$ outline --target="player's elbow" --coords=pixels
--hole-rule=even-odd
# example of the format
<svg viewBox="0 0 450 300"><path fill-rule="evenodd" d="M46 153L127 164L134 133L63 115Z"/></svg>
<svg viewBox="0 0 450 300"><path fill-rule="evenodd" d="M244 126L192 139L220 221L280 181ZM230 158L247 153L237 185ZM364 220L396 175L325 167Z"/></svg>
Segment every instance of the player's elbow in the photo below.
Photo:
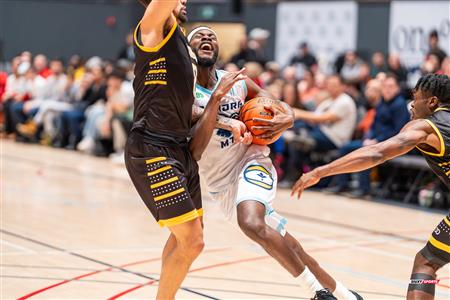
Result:
<svg viewBox="0 0 450 300"><path fill-rule="evenodd" d="M202 151L200 151L199 147L196 147L196 145L192 143L189 145L189 149L192 157L195 161L199 161L201 159L202 155Z"/></svg>

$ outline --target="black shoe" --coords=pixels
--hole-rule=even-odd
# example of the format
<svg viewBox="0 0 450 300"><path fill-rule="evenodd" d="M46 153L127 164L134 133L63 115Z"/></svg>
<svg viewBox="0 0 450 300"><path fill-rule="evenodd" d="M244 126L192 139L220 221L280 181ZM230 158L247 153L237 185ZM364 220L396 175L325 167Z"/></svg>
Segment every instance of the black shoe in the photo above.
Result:
<svg viewBox="0 0 450 300"><path fill-rule="evenodd" d="M355 296L357 300L363 300L365 299L356 292L351 290L349 291Z"/></svg>
<svg viewBox="0 0 450 300"><path fill-rule="evenodd" d="M315 297L310 300L337 300L337 298L327 289L321 289L323 290L316 291Z"/></svg>
<svg viewBox="0 0 450 300"><path fill-rule="evenodd" d="M349 188L345 186L342 186L339 185L331 187L324 189L325 194L326 193L333 194L339 194L350 191L349 190Z"/></svg>

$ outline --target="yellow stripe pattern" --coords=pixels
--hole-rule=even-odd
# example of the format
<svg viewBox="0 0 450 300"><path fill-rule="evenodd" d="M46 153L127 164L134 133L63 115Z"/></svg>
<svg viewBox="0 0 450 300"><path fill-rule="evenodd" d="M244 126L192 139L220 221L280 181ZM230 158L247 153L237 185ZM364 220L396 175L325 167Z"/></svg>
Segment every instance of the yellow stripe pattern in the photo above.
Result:
<svg viewBox="0 0 450 300"><path fill-rule="evenodd" d="M170 197L177 195L185 191L184 187L179 189L175 190L171 192L164 194L160 196L155 197L154 200L157 201L163 200Z"/></svg>
<svg viewBox="0 0 450 300"><path fill-rule="evenodd" d="M166 157L157 157L152 159L146 160L146 164L151 164L157 162L163 161L167 159Z"/></svg>
<svg viewBox="0 0 450 300"><path fill-rule="evenodd" d="M203 215L203 209L198 210L195 209L191 211L182 215L172 218L163 220L159 220L158 223L161 227L168 226L172 226L184 223L195 219Z"/></svg>
<svg viewBox="0 0 450 300"><path fill-rule="evenodd" d="M150 70L149 69L148 74L154 74L167 73L167 70L165 69L160 69L156 70Z"/></svg>
<svg viewBox="0 0 450 300"><path fill-rule="evenodd" d="M159 80L153 80L151 81L147 81L143 84L148 85L156 85L158 84L163 85L167 85L167 81Z"/></svg>
<svg viewBox="0 0 450 300"><path fill-rule="evenodd" d="M261 171L266 174L271 175L270 172L267 171L264 167L260 166L251 166L246 169L246 170L250 171L251 170L257 170Z"/></svg>
<svg viewBox="0 0 450 300"><path fill-rule="evenodd" d="M171 169L171 166L167 166L160 168L154 171L150 172L147 173L148 176L153 176L157 174L161 173L170 169Z"/></svg>
<svg viewBox="0 0 450 300"><path fill-rule="evenodd" d="M450 245L447 245L437 240L432 236L431 236L429 240L430 243L436 248L443 251L449 253L450 255Z"/></svg>
<svg viewBox="0 0 450 300"><path fill-rule="evenodd" d="M447 217L444 217L444 220L448 227L449 226L450 228L450 222Z"/></svg>
<svg viewBox="0 0 450 300"><path fill-rule="evenodd" d="M176 181L180 179L176 176L171 178L170 178L166 180L153 184L149 187L152 189L154 189L165 185Z"/></svg>
<svg viewBox="0 0 450 300"><path fill-rule="evenodd" d="M165 62L166 60L166 58L164 57L157 59L150 62L149 65L152 66L157 64L161 62Z"/></svg>

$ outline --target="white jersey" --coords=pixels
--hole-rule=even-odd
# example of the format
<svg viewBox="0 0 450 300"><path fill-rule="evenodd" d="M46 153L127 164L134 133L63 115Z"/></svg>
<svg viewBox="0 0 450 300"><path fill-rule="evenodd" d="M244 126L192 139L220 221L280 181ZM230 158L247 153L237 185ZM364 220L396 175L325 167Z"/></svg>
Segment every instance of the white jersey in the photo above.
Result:
<svg viewBox="0 0 450 300"><path fill-rule="evenodd" d="M259 151L248 151L256 145L251 146L240 143L234 143L232 132L221 129L215 129L209 143L199 162L200 174L205 181L208 192L213 193L219 192L229 187L232 180L235 180L239 174L240 169L243 165L248 160L248 156L261 155L261 152L265 152L266 157L269 153L268 147L264 147L259 146ZM244 104L247 94L247 89L245 81L238 81L225 97L221 101L219 109L219 115L230 118L238 119L240 109ZM213 92L197 84L195 94L196 95L194 105L205 108L208 103ZM218 83L226 71L217 70Z"/></svg>
<svg viewBox="0 0 450 300"><path fill-rule="evenodd" d="M207 185L206 187L213 200L219 201L226 218L233 219L236 206L243 201L252 200L260 202L266 206L266 220L267 224L284 236L287 220L278 214L273 208L273 202L275 198L277 181L277 174L269 157L270 151L267 146L253 145L245 145L241 143L234 143L232 133L221 129L215 129L210 141L199 162L200 175ZM247 96L247 89L245 81L239 81L221 101L219 108L219 115L237 119ZM195 94L196 95L194 105L205 108L213 92L202 87L197 84ZM226 72L217 69L218 82Z"/></svg>

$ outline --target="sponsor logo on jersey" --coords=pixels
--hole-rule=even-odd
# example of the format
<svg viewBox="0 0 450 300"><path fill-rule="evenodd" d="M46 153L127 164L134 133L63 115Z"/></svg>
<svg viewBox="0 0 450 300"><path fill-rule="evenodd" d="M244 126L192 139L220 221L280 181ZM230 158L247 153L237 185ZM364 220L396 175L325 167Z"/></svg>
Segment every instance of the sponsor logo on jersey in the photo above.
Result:
<svg viewBox="0 0 450 300"><path fill-rule="evenodd" d="M267 169L260 165L249 165L244 171L244 179L248 182L268 190L272 190L274 181L271 174Z"/></svg>
<svg viewBox="0 0 450 300"><path fill-rule="evenodd" d="M220 106L220 111L222 112L226 112L230 110L239 110L243 105L244 104L240 101L236 101L238 102L234 102L222 104Z"/></svg>

